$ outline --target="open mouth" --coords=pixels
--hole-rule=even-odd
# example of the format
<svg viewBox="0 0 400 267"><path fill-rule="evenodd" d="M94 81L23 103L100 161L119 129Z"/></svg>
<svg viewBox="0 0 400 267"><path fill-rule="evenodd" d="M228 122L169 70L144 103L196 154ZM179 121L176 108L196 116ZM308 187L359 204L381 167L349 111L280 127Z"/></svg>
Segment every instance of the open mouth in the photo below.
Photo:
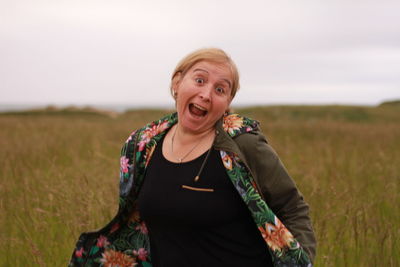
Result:
<svg viewBox="0 0 400 267"><path fill-rule="evenodd" d="M194 115L198 116L202 116L202 117L206 115L207 114L207 110L204 108L196 104L190 103L189 106L189 111Z"/></svg>

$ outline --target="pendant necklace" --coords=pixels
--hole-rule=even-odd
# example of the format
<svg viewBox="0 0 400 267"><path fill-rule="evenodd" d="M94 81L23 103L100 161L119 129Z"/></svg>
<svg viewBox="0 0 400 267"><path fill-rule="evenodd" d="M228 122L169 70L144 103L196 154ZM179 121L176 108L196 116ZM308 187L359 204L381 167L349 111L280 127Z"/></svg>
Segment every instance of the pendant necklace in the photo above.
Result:
<svg viewBox="0 0 400 267"><path fill-rule="evenodd" d="M179 163L180 164L201 142L204 138L202 138L186 153L183 157L179 158L175 157L173 153L174 151L174 147L173 149L175 137L177 130L178 126L176 126L175 130L171 139L171 149L172 155ZM211 150L211 147L208 151L206 156L201 166L197 175L195 176L194 181L196 182L199 180L200 176L201 173L210 154Z"/></svg>
<svg viewBox="0 0 400 267"><path fill-rule="evenodd" d="M196 147L201 143L202 139L202 138L186 153L183 157L179 158L175 157L174 154L174 143L175 137L177 130L178 126L176 126L175 130L171 139L171 150L172 154L179 163L183 163L182 162Z"/></svg>

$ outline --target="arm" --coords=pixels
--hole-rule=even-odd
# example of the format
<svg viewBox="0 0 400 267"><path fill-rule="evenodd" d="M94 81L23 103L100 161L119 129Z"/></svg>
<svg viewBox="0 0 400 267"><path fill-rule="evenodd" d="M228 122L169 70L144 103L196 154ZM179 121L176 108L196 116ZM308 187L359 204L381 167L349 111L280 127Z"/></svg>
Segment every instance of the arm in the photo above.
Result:
<svg viewBox="0 0 400 267"><path fill-rule="evenodd" d="M299 191L294 181L288 174L283 164L274 150L268 143L265 138L261 133L257 132L256 134L243 134L235 138L238 145L244 156L245 160L262 192L261 192L268 205L299 242L307 253L312 261L314 260L316 247L316 242L309 215L309 206L304 200L302 195Z"/></svg>

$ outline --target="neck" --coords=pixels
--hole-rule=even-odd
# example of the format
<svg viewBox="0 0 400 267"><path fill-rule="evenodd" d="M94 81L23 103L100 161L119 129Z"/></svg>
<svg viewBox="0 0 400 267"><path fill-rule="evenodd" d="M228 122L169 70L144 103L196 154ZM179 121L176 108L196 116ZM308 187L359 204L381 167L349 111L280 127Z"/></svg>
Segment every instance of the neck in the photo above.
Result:
<svg viewBox="0 0 400 267"><path fill-rule="evenodd" d="M182 144L193 143L194 140L205 139L208 137L206 136L210 136L215 132L215 128L211 128L199 133L195 133L188 131L184 130L179 123L176 126L176 135L175 139L180 140L178 141Z"/></svg>
<svg viewBox="0 0 400 267"><path fill-rule="evenodd" d="M187 161L194 159L199 156L203 153L210 149L213 143L215 135L215 131L213 127L205 131L198 133L189 132L184 130L179 123L178 123L168 132L163 143L163 153L166 158L171 161L179 163Z"/></svg>

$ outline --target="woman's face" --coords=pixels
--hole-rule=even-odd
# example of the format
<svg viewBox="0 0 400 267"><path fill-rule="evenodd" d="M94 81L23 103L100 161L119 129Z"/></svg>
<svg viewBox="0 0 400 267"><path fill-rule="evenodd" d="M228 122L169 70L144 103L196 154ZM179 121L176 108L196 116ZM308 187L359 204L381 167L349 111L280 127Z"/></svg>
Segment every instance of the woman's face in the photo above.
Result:
<svg viewBox="0 0 400 267"><path fill-rule="evenodd" d="M216 121L220 119L228 108L232 99L231 95L232 77L231 71L228 65L212 63L207 61L202 61L197 63L188 70L185 75L176 77L176 81L173 88L176 92L176 105L179 123L183 130L195 134L199 134L214 128Z"/></svg>

